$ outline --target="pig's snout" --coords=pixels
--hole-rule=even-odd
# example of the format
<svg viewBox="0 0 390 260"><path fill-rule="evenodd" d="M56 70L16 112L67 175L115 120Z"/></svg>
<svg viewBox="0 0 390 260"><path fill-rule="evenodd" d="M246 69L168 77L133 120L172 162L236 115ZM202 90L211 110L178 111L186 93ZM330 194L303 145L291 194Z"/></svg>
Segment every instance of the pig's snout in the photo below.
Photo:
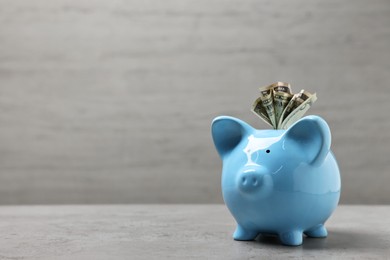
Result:
<svg viewBox="0 0 390 260"><path fill-rule="evenodd" d="M236 185L236 189L242 193L248 199L252 198L253 199L258 199L267 197L272 192L273 188L273 180L267 168L260 165L249 165L244 167L237 173L235 181Z"/></svg>
<svg viewBox="0 0 390 260"><path fill-rule="evenodd" d="M238 181L238 185L240 190L244 192L251 192L261 188L261 187L263 184L264 174L261 174L257 172L245 172L241 175L239 176Z"/></svg>

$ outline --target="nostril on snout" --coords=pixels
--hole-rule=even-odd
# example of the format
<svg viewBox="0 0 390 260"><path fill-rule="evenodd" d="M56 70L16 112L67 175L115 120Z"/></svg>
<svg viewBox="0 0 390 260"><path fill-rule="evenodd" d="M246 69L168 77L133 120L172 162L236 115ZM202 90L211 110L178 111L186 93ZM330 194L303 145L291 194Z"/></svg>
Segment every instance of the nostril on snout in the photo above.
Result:
<svg viewBox="0 0 390 260"><path fill-rule="evenodd" d="M257 186L258 182L257 178L255 176L252 180L253 185L256 186Z"/></svg>
<svg viewBox="0 0 390 260"><path fill-rule="evenodd" d="M247 172L240 176L238 180L238 184L241 190L247 192L253 191L257 189L261 188L263 179L263 175L259 174L255 172Z"/></svg>

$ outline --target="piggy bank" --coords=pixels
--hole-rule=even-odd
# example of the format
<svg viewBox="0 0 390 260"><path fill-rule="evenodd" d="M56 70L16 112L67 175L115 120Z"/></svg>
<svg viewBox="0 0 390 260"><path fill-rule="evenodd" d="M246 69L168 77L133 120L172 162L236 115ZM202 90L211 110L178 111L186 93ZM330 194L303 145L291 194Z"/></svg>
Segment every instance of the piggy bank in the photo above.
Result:
<svg viewBox="0 0 390 260"><path fill-rule="evenodd" d="M225 116L221 116L214 119L212 123L212 135L215 146L223 162L222 177L222 188L223 198L229 210L237 222L237 226L232 238L236 240L253 240L260 234L276 234L284 245L296 246L302 244L303 234L309 237L322 238L327 236L327 231L324 224L338 205L341 184L339 170L335 157L330 150L331 142L331 132L326 122L318 116L308 116L301 119L285 130L257 130L246 123L236 118Z"/></svg>

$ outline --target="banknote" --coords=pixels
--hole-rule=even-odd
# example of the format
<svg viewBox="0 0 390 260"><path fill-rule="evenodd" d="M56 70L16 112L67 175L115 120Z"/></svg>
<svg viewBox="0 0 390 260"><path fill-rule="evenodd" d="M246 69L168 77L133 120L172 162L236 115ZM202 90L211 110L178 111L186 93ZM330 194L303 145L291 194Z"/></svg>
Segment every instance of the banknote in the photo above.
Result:
<svg viewBox="0 0 390 260"><path fill-rule="evenodd" d="M272 88L274 92L283 92L291 94L292 93L291 90L291 85L289 83L283 82L278 82L274 83L270 85Z"/></svg>
<svg viewBox="0 0 390 260"><path fill-rule="evenodd" d="M274 108L273 99L273 89L272 85L265 87L260 89L260 99L262 104L265 109L269 119L273 127L275 128L276 124L275 112Z"/></svg>
<svg viewBox="0 0 390 260"><path fill-rule="evenodd" d="M276 127L274 128L278 128L278 124L280 120L282 113L292 97L290 84L281 82L278 82L273 84L272 83L273 87L274 107L276 123Z"/></svg>
<svg viewBox="0 0 390 260"><path fill-rule="evenodd" d="M308 98L309 98L310 93L306 92L303 90L302 89L300 93L294 94L292 98L285 108L279 120L280 123L296 108Z"/></svg>
<svg viewBox="0 0 390 260"><path fill-rule="evenodd" d="M290 84L282 82L277 82L266 87L260 88L260 97L254 102L251 110L264 121L275 129L286 129L302 117L317 99L316 93L312 94L305 90L301 90L299 93L293 94L291 88Z"/></svg>
<svg viewBox="0 0 390 260"><path fill-rule="evenodd" d="M316 94L317 93L311 94L306 91L303 90L299 93L298 93L290 113L287 114L280 123L280 124L277 129L286 129L301 118L307 111L317 99Z"/></svg>
<svg viewBox="0 0 390 260"><path fill-rule="evenodd" d="M266 110L262 103L260 96L254 103L251 110L253 112L262 119L268 124L273 127L272 123L268 117L267 111Z"/></svg>

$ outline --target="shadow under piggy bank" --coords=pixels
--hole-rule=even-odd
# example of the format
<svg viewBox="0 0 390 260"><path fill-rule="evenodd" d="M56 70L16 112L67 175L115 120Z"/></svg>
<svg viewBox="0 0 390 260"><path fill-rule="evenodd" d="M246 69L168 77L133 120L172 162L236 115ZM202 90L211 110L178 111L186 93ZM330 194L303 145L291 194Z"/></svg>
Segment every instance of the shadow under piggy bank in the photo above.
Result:
<svg viewBox="0 0 390 260"><path fill-rule="evenodd" d="M316 239L304 237L304 242L302 246L302 250L314 250L331 249L334 253L338 250L351 250L355 251L357 249L361 251L366 251L368 250L373 251L388 248L389 244L376 233L364 233L352 232L348 230L329 230L329 237L320 239ZM280 243L279 236L267 234L259 235L252 243L271 248L279 248L283 247Z"/></svg>

